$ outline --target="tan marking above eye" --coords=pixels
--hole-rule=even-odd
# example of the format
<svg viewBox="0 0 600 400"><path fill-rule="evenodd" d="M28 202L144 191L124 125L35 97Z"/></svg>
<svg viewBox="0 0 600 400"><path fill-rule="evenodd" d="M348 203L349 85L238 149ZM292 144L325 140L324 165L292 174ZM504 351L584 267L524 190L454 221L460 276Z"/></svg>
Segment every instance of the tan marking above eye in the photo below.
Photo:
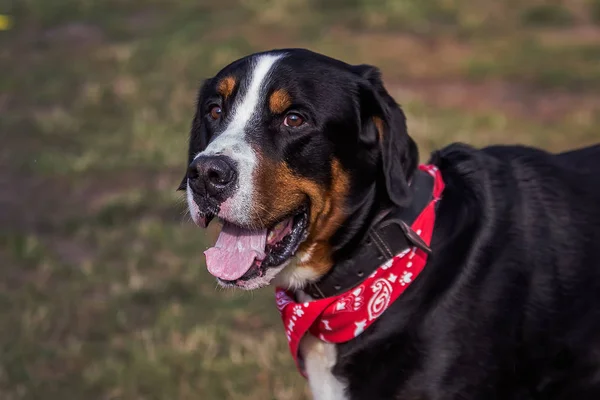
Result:
<svg viewBox="0 0 600 400"><path fill-rule="evenodd" d="M226 99L232 94L236 84L236 81L234 77L229 76L224 78L218 83L217 88L217 92L225 99Z"/></svg>
<svg viewBox="0 0 600 400"><path fill-rule="evenodd" d="M287 110L292 104L292 99L288 92L284 89L278 89L273 92L269 98L269 107L270 111L274 114L281 114Z"/></svg>

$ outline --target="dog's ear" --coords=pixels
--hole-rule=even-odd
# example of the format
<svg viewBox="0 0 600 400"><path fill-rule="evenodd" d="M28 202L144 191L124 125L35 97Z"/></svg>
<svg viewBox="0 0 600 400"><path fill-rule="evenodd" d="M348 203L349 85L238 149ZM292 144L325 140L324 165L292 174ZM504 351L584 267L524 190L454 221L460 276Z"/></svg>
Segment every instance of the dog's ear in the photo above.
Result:
<svg viewBox="0 0 600 400"><path fill-rule="evenodd" d="M211 79L207 79L201 86L197 98L196 109L191 128L188 149L188 156L184 176L177 190L180 191L186 190L187 186L187 173L188 167L194 159L195 155L204 150L208 144L208 136L204 122L204 118L202 114L203 100L207 89L211 82Z"/></svg>
<svg viewBox="0 0 600 400"><path fill-rule="evenodd" d="M358 65L352 67L354 72L362 78L359 91L362 127L359 140L368 146L378 143L381 156L381 170L389 198L394 204L400 207L405 207L411 202L408 182L418 164L418 151L415 143L408 135L406 124L406 118L400 107L384 87L379 69L369 65Z"/></svg>

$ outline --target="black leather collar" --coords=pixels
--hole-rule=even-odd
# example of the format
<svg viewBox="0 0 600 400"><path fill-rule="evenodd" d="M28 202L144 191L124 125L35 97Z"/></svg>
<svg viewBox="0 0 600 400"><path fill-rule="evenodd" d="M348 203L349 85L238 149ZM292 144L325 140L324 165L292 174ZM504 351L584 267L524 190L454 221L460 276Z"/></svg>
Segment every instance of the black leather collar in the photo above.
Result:
<svg viewBox="0 0 600 400"><path fill-rule="evenodd" d="M415 220L432 199L434 183L433 177L426 172L417 169L414 175L410 186L412 193L412 203L404 209L393 209L387 210L378 216L363 241L358 248L350 257L336 263L329 273L316 282L309 285L304 291L314 299L319 299L340 294L358 285L387 260L406 249L415 246L425 251L429 254L431 250L427 245L410 227Z"/></svg>

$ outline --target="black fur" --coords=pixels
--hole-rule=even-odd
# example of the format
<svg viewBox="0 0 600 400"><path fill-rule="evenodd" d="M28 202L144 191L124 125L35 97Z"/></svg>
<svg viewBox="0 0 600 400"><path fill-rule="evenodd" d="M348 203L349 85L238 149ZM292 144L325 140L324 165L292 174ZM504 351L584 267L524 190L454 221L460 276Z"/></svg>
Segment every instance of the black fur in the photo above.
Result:
<svg viewBox="0 0 600 400"><path fill-rule="evenodd" d="M526 147L491 147L479 150L463 145L452 145L434 154L431 162L439 166L447 186L440 205L432 242L433 253L424 271L402 297L367 331L356 340L339 346L339 360L335 371L349 381L350 399L600 399L600 223L600 146L556 156Z"/></svg>
<svg viewBox="0 0 600 400"><path fill-rule="evenodd" d="M338 360L333 372L349 385L347 397L352 400L396 399L535 400L600 400L600 146L555 155L529 147L497 146L479 149L456 143L433 154L430 162L438 166L447 185L438 209L429 263L408 290L365 332L355 340L338 346ZM378 70L369 66L353 66L304 50L289 50L273 75L274 85L285 86L311 118L312 130L283 138L268 135L275 129L268 122L251 138L267 153L285 160L296 173L323 183L331 179L327 165L335 156L352 177L351 190L347 200L348 219L333 237L334 259L344 257L360 241L374 215L388 205L405 206L409 201L406 188L418 161L417 147L407 134L404 114L382 85ZM193 125L190 154L196 154L210 139L210 132L197 117ZM382 118L385 128L383 142L379 140L373 117ZM228 67L228 74L241 68L243 63Z"/></svg>
<svg viewBox="0 0 600 400"><path fill-rule="evenodd" d="M356 73L365 79L366 83L361 82L359 95L363 128L359 133L359 137L363 143L368 144L378 141L381 157L382 166L381 171L389 197L392 203L399 207L406 207L410 201L408 194L408 182L418 162L418 152L415 142L407 135L406 119L402 111L396 102L384 88L380 71L375 67L367 65L360 65L352 68ZM372 117L380 118L384 125L384 132L378 133ZM379 140L379 133L383 140Z"/></svg>

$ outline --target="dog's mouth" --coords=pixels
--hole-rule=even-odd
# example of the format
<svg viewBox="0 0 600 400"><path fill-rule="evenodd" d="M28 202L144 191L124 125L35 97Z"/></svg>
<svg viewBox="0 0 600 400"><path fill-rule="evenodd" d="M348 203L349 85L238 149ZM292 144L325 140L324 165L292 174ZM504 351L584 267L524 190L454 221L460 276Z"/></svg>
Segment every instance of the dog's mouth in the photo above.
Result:
<svg viewBox="0 0 600 400"><path fill-rule="evenodd" d="M215 245L204 252L208 271L224 285L244 286L245 282L260 277L265 277L269 269L283 265L294 255L301 243L305 240L307 233L308 217L307 208L303 207L294 213L275 224L269 229L249 229L239 226L227 221L223 221L223 226Z"/></svg>

